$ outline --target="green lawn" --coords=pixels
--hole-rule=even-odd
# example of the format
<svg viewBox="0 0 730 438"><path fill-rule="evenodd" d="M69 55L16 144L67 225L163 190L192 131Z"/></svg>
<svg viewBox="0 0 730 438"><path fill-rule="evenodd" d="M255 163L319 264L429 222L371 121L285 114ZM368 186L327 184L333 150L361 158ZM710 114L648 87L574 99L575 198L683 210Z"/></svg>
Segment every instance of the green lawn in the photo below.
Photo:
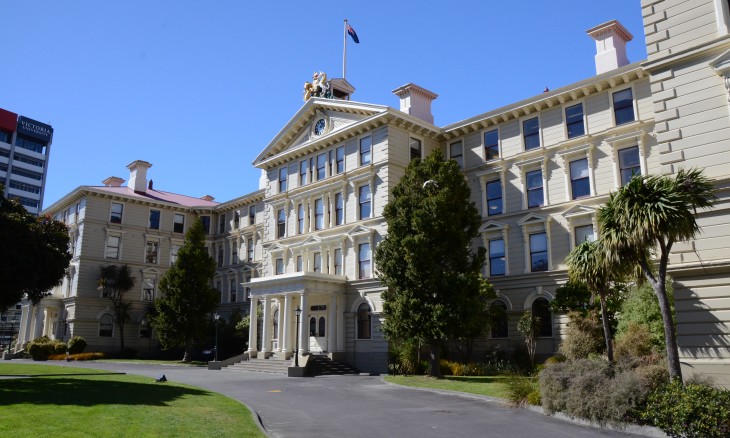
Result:
<svg viewBox="0 0 730 438"><path fill-rule="evenodd" d="M507 398L507 389L506 385L507 377L503 376L445 376L444 379L437 379L426 376L386 376L385 380L389 382L407 386L448 390L474 394L490 396L500 398Z"/></svg>
<svg viewBox="0 0 730 438"><path fill-rule="evenodd" d="M231 436L264 437L249 410L238 402L222 395L199 388L170 382L156 383L150 377L102 374L106 371L44 365L0 364L0 375L68 374L63 376L0 379L0 436L25 437L51 436L56 437L164 437L185 436L226 437Z"/></svg>

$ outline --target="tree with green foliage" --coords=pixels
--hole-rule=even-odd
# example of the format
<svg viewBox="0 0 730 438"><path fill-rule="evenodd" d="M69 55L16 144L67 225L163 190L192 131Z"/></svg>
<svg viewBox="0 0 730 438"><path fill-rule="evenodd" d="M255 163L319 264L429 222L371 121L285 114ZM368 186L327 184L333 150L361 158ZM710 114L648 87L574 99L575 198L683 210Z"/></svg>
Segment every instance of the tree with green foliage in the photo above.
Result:
<svg viewBox="0 0 730 438"><path fill-rule="evenodd" d="M388 288L383 294L384 334L391 343L401 340L416 340L430 348L430 374L441 378L439 363L441 344L446 341L465 337L464 327L471 327L470 320L480 313L474 309L485 309L486 305L480 292L485 286L480 270L485 260L485 249L472 249L472 242L477 236L481 219L475 206L470 200L471 193L463 174L454 160L446 161L438 149L424 160L414 160L409 165L404 176L392 191L392 197L383 211L388 225L388 234L376 249L375 260L380 280Z"/></svg>
<svg viewBox="0 0 730 438"><path fill-rule="evenodd" d="M0 312L20 301L26 293L29 300L36 304L47 295L49 290L60 284L66 272L71 256L68 251L69 243L68 230L62 222L56 221L49 216L36 216L30 213L16 200L6 198L0 195ZM4 191L0 184L0 194Z"/></svg>
<svg viewBox="0 0 730 438"><path fill-rule="evenodd" d="M605 257L616 263L631 263L640 267L642 277L651 285L657 298L662 317L670 379L682 380L682 376L675 330L675 324L666 285L669 256L674 243L694 238L700 229L696 220L697 208L711 208L715 199L713 183L699 170L681 170L674 176L636 176L617 192L610 195L608 201L598 210L598 219L601 226L601 243Z"/></svg>
<svg viewBox="0 0 730 438"><path fill-rule="evenodd" d="M517 330L523 335L530 361L531 366L534 368L535 364L535 359L537 344L537 340L539 336L541 328L541 319L533 314L530 309L526 310L518 321Z"/></svg>
<svg viewBox="0 0 730 438"><path fill-rule="evenodd" d="M217 266L205 247L205 235L201 221L197 218L186 234L184 243L178 252L177 260L160 280L159 287L162 296L155 300L155 306L150 318L151 325L157 332L161 346L166 349L184 346L184 363L192 360L192 349L194 341L204 338L208 328L209 314L215 310L220 300L219 291L212 286L212 279Z"/></svg>
<svg viewBox="0 0 730 438"><path fill-rule="evenodd" d="M125 294L134 287L136 282L128 265L119 266L111 264L100 267L100 276L97 282L97 288L102 294L102 296L107 297L112 303L114 311L114 318L119 329L120 337L120 351L125 351L124 332L125 323L130 319L130 308L131 302L125 299Z"/></svg>
<svg viewBox="0 0 730 438"><path fill-rule="evenodd" d="M617 339L626 335L630 329L631 326L636 324L645 326L650 334L652 347L653 345L657 351L664 351L666 347L664 335L663 321L657 298L651 286L646 282L634 285L630 288L626 298L621 307L617 331ZM669 277L666 284L668 297L672 314L674 313L674 301L672 281Z"/></svg>
<svg viewBox="0 0 730 438"><path fill-rule="evenodd" d="M607 355L609 362L614 362L612 335L609 319L607 297L610 290L610 284L626 271L626 264L622 260L608 259L597 241L586 241L575 247L567 256L565 262L568 268L569 278L574 282L583 281L591 292L593 297L597 295L599 299L601 316Z"/></svg>

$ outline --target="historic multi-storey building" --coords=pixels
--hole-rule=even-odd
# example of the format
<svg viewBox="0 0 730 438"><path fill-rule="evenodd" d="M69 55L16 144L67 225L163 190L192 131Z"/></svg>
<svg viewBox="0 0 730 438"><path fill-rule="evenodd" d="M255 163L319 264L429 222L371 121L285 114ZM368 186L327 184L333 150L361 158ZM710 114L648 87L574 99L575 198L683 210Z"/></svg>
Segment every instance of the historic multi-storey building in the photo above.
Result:
<svg viewBox="0 0 730 438"><path fill-rule="evenodd" d="M0 108L0 182L4 187L4 197L17 199L30 213L37 214L42 210L43 199L47 170L47 166L53 134L53 127L26 117L5 110Z"/></svg>
<svg viewBox="0 0 730 438"><path fill-rule="evenodd" d="M713 210L698 212L702 234L695 240L675 245L670 262L676 296L677 330L683 364L689 370L715 375L722 381L730 376L730 220L730 109L730 46L728 2L724 0L642 0L648 59L630 64L624 47L634 36L615 20L588 30L597 47L595 76L441 128L434 125L430 105L437 95L411 83L397 89L399 109L350 101L354 88L342 78L312 85L313 95L253 161L263 173L259 191L220 205L196 200L169 208L209 217L212 225L210 249L220 268L214 281L222 294L222 309L250 297L253 317L247 354L252 358L290 358L297 343L303 352L323 353L347 361L365 371L384 371L388 346L379 329L382 323L382 287L374 269L373 252L388 230L381 212L409 162L438 149L461 166L482 216L481 237L475 243L488 249L484 272L499 292L493 304L507 311L479 347L498 344L510 350L523 342L515 327L520 314L529 308L544 320L538 348L545 355L558 348L566 318L550 314L549 305L557 288L567 280L564 258L576 244L601 234L595 214L600 205L635 174L674 174L681 168L700 167L716 181L718 200ZM62 211L77 197L110 199L98 207L97 248L116 230L110 216L117 200L103 188L83 188L72 193L49 210ZM101 332L102 301L90 280L85 283L96 306L85 315L91 341ZM136 230L122 237L139 243L135 257L145 255L145 211ZM170 229L160 243L176 236ZM105 260L98 255L93 271ZM139 265L142 277L145 269L163 270ZM129 209L143 204L135 199ZM144 200L158 206L160 200Z"/></svg>

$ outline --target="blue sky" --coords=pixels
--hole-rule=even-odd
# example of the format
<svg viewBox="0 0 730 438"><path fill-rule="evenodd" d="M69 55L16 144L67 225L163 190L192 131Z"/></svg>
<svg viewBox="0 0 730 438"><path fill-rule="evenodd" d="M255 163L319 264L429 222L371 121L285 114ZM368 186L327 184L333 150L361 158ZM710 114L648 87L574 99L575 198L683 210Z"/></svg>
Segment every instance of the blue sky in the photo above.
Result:
<svg viewBox="0 0 730 438"><path fill-rule="evenodd" d="M593 76L595 45L584 30L616 18L635 36L627 51L631 62L646 58L639 0L407 1L341 1L337 2L251 1L22 1L0 0L3 22L3 67L0 71L0 107L54 126L54 134L44 204L46 208L79 185L97 185L108 176L129 177L126 165L139 158L154 164L149 172L156 189L196 196L211 195L224 202L257 189L259 173L250 163L302 105L302 87L316 69L334 77L342 77L343 20L347 18L361 39L358 46L348 39L347 80L357 88L352 100L399 107L392 90L411 81L440 95L433 105L436 125L443 126L516 101Z"/></svg>

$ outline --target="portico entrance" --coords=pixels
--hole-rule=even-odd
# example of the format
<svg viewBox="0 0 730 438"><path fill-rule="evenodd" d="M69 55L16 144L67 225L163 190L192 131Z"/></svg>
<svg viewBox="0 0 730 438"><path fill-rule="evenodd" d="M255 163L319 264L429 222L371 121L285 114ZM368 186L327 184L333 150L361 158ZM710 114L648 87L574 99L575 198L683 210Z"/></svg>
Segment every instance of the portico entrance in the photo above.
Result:
<svg viewBox="0 0 730 438"><path fill-rule="evenodd" d="M309 320L309 351L316 353L327 352L327 324L326 305L314 305L310 307Z"/></svg>

